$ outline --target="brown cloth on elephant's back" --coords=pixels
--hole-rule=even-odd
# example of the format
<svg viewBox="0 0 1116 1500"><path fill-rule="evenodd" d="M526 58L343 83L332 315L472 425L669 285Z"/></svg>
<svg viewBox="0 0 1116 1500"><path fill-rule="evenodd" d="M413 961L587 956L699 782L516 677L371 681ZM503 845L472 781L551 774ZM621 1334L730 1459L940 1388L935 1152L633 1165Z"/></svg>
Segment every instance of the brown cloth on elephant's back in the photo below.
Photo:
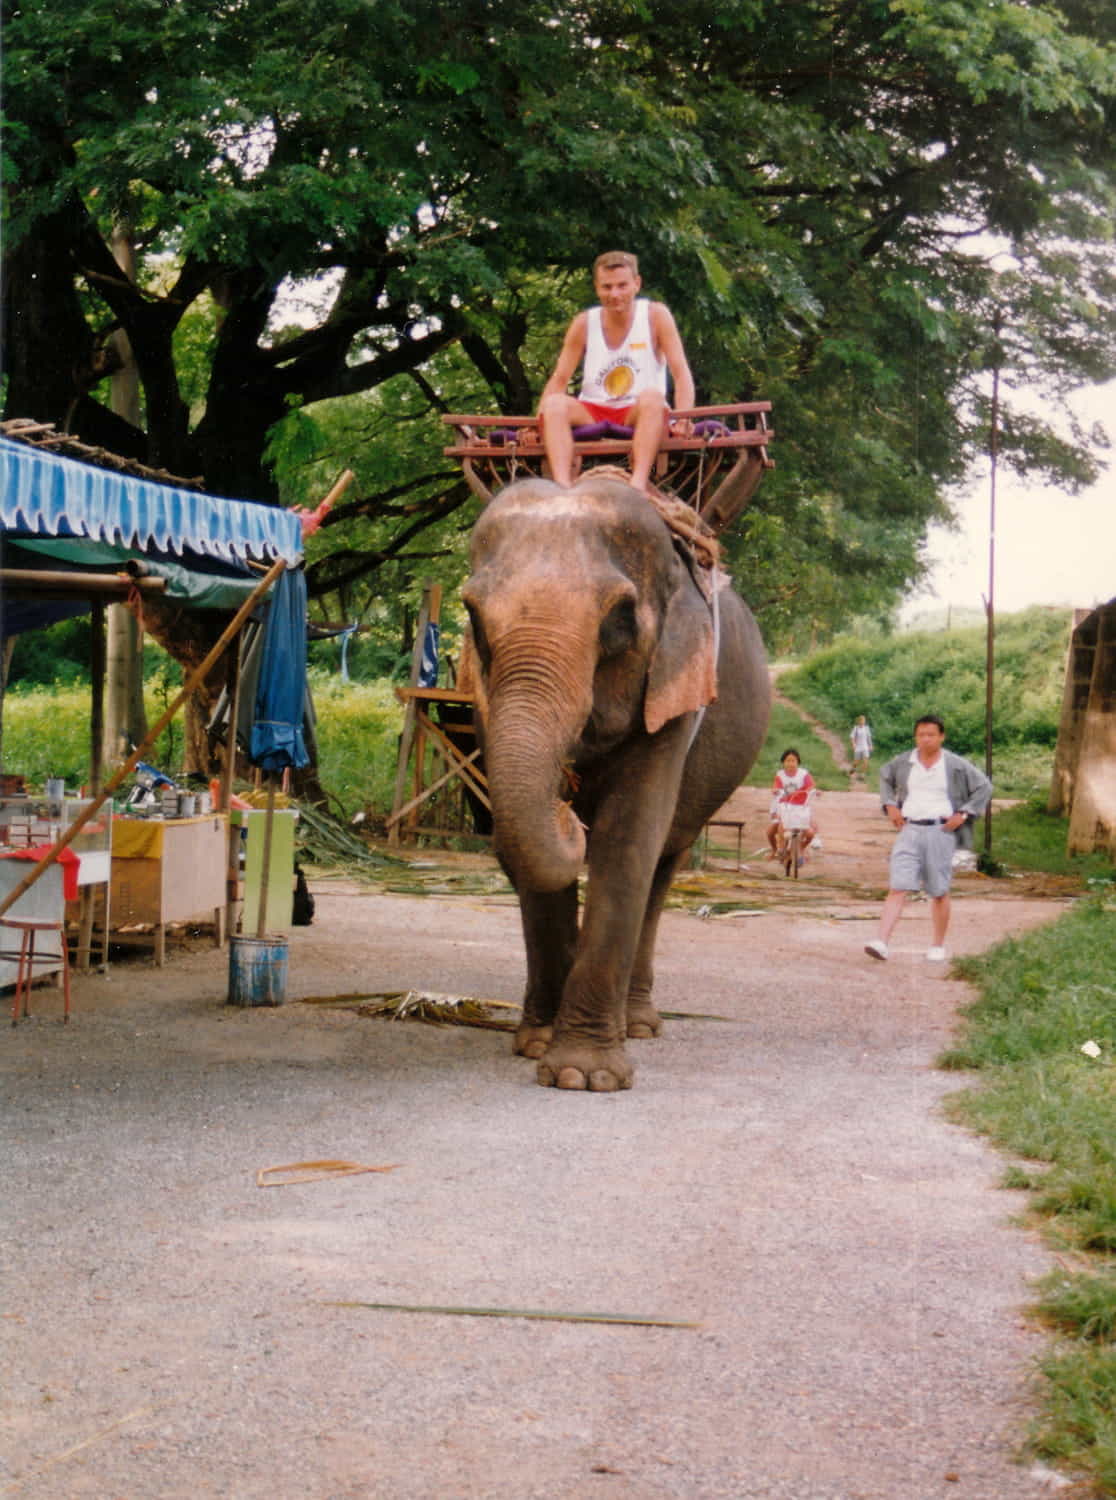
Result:
<svg viewBox="0 0 1116 1500"><path fill-rule="evenodd" d="M714 570L719 562L720 550L718 540L707 523L702 520L693 507L677 497L650 485L646 497L657 511L670 531L687 544L695 561L704 569ZM607 478L629 484L631 477L627 470L611 465L600 465L584 473L583 478ZM708 598L710 591L699 582L699 586Z"/></svg>

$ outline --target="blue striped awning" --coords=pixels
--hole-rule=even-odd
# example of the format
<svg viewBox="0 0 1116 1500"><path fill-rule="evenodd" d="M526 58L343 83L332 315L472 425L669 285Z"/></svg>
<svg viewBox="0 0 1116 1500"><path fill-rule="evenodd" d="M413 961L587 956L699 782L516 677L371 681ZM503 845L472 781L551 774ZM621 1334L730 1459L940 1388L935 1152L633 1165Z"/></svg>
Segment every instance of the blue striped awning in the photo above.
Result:
<svg viewBox="0 0 1116 1500"><path fill-rule="evenodd" d="M293 512L266 505L206 495L107 470L0 437L0 525L5 531L43 537L78 537L139 550L151 549L181 557L194 554L244 566L248 559L273 561L281 557L292 567L303 558L301 524Z"/></svg>

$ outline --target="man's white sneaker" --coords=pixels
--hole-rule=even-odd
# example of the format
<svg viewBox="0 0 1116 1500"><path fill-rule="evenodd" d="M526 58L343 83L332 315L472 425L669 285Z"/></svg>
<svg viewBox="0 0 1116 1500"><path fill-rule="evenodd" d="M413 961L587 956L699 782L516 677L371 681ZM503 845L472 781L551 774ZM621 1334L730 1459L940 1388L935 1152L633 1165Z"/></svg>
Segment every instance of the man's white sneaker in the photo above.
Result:
<svg viewBox="0 0 1116 1500"><path fill-rule="evenodd" d="M927 951L926 956L927 960L934 962L941 962L946 960L947 956L947 952L944 946L935 945L930 947Z"/></svg>
<svg viewBox="0 0 1116 1500"><path fill-rule="evenodd" d="M887 943L880 939L874 939L867 943L864 950L866 954L880 960L886 960L889 956L889 949Z"/></svg>

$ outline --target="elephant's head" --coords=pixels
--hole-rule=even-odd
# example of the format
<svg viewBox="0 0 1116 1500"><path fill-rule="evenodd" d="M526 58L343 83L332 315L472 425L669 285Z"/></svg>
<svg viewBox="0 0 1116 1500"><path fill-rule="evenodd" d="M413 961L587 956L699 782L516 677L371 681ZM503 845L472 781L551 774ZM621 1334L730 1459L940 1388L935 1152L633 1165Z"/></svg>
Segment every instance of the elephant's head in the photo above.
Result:
<svg viewBox="0 0 1116 1500"><path fill-rule="evenodd" d="M497 850L521 889L560 890L576 879L585 851L584 832L570 804L569 771L576 759L603 754L634 736L657 732L671 720L708 702L716 695L710 614L658 515L644 495L619 482L587 478L569 491L547 481L530 480L511 486L491 501L473 531L471 576L463 589L480 673L477 702L494 815Z"/></svg>

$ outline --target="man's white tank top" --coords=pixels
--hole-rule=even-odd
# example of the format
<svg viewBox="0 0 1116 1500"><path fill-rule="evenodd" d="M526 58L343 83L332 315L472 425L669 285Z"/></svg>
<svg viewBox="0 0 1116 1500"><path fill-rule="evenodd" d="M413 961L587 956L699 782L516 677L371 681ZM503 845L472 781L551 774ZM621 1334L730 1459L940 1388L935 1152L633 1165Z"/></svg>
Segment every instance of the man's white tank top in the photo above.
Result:
<svg viewBox="0 0 1116 1500"><path fill-rule="evenodd" d="M606 342L602 326L602 310L599 306L588 309L582 386L579 395L581 399L597 405L623 408L631 406L640 392L650 388L666 393L667 368L665 360L655 354L648 299L635 300L632 324L624 343L613 349Z"/></svg>

